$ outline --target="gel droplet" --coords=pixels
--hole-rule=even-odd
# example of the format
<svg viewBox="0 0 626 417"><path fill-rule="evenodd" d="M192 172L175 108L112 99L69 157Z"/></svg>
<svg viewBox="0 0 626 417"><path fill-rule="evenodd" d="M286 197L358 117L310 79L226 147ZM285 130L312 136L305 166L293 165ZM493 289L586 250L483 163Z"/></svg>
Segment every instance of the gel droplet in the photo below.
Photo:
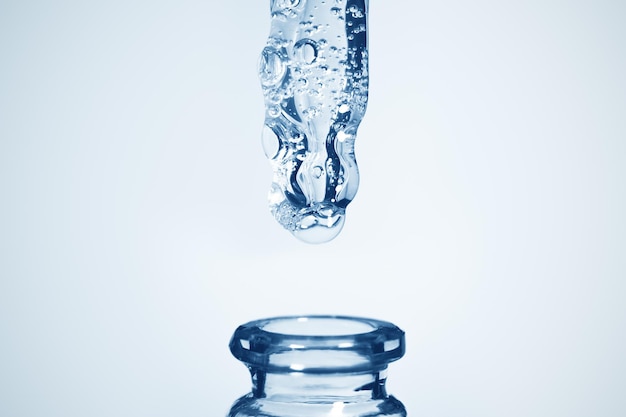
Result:
<svg viewBox="0 0 626 417"><path fill-rule="evenodd" d="M324 243L337 237L344 225L346 209L358 192L359 174L354 151L354 145L358 128L366 109L368 93L368 64L366 15L367 0L333 0L323 7L319 2L298 0L274 0L272 8L272 24L266 48L262 51L259 66L259 76L264 96L266 109L262 139L263 149L273 169L273 177L268 198L270 211L278 223L300 240L310 243Z"/></svg>

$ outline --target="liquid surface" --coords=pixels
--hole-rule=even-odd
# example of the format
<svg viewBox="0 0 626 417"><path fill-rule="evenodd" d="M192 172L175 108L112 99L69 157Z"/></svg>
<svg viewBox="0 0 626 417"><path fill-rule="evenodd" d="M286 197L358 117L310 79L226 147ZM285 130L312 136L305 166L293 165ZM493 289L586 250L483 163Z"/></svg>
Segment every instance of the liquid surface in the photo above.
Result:
<svg viewBox="0 0 626 417"><path fill-rule="evenodd" d="M270 211L279 223L301 240L310 243L324 243L336 237L344 226L346 206L353 200L358 188L359 174L354 152L354 144L358 127L366 111L368 87L368 66L366 30L366 14L367 0L271 0L271 28L267 43L261 54L259 65L259 77L264 95L266 111L262 140L263 148L272 165L273 177L269 195Z"/></svg>

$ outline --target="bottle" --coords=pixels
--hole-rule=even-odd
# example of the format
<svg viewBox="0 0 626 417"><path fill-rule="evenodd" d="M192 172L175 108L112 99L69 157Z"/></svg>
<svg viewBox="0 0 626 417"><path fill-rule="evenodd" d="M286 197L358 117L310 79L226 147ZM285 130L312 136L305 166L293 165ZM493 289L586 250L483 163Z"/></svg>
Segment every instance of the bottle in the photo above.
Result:
<svg viewBox="0 0 626 417"><path fill-rule="evenodd" d="M309 316L286 316L257 320L239 326L234 333L230 342L230 349L233 355L247 366L251 375L252 391L235 401L227 417L292 417L296 416L317 417L387 416L392 417L406 417L406 411L402 403L387 393L385 387L388 364L402 357L405 351L404 332L393 324L375 319L345 316L313 315Z"/></svg>

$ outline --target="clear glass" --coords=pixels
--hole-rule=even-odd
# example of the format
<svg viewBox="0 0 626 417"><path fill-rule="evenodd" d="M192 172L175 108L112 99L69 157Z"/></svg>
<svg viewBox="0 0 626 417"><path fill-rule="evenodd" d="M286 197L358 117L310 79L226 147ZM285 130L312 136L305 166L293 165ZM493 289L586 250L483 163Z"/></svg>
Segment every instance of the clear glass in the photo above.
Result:
<svg viewBox="0 0 626 417"><path fill-rule="evenodd" d="M301 240L310 243L323 243L335 238L344 226L346 206L355 198L359 183L359 174L354 151L357 130L366 110L368 94L367 0L270 0L271 16L271 30L259 62L259 76L265 100L265 119L262 137L263 148L273 167L273 178L268 198L271 213L280 224Z"/></svg>
<svg viewBox="0 0 626 417"><path fill-rule="evenodd" d="M252 390L233 404L228 416L233 417L261 416L266 417L357 417L371 417L382 416L405 417L407 413L402 403L387 393L385 387L388 364L402 357L405 351L404 332L393 324L375 319L343 316L287 316L252 321L237 328L230 342L230 349L233 355L248 367L252 380Z"/></svg>

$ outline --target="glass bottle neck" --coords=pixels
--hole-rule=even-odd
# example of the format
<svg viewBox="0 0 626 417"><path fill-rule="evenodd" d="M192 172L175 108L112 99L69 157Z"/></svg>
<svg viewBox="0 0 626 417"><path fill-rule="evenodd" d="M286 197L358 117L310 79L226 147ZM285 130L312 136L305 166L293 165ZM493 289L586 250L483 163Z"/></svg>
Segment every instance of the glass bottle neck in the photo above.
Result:
<svg viewBox="0 0 626 417"><path fill-rule="evenodd" d="M319 374L315 373L289 372L268 372L264 370L251 368L252 384L252 393L255 398L265 398L277 401L296 401L302 398L312 399L316 398L320 401L336 401L353 402L372 399L381 399L388 398L385 387L387 370L358 373Z"/></svg>

